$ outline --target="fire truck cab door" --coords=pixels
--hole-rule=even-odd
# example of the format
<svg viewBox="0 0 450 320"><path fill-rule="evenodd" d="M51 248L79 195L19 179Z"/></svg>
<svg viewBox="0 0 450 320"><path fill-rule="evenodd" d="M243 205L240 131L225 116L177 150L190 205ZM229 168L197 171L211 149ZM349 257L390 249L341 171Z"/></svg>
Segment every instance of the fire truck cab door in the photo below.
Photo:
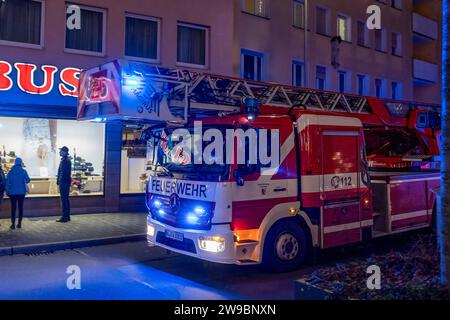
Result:
<svg viewBox="0 0 450 320"><path fill-rule="evenodd" d="M321 161L322 165L321 186L322 212L321 242L323 248L332 247L354 242L361 241L361 236L360 189L360 163L362 139L358 130L354 130L344 131L322 130L322 157Z"/></svg>

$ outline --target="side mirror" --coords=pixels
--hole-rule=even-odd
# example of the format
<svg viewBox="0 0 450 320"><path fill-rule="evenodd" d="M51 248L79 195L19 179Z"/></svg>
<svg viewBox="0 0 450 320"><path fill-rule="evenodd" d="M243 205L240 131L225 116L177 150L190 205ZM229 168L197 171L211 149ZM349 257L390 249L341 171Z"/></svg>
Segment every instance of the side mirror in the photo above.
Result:
<svg viewBox="0 0 450 320"><path fill-rule="evenodd" d="M235 179L237 185L240 186L244 186L245 182L244 178L243 178L242 174L239 170L235 169L233 173L233 175Z"/></svg>

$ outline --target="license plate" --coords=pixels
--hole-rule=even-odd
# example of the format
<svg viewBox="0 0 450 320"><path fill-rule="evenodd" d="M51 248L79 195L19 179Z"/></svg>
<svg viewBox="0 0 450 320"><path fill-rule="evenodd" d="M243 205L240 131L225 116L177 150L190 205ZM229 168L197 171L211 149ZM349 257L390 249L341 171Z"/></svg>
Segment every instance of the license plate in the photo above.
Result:
<svg viewBox="0 0 450 320"><path fill-rule="evenodd" d="M165 230L165 234L166 238L167 238L182 242L184 241L184 235L181 233L170 230Z"/></svg>

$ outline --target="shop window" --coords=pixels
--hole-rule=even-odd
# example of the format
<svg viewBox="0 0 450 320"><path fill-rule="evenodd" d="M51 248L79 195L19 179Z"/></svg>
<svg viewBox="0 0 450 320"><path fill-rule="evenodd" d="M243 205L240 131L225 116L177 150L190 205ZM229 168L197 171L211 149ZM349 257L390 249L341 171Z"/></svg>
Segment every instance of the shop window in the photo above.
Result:
<svg viewBox="0 0 450 320"><path fill-rule="evenodd" d="M65 47L68 52L92 54L95 55L105 55L105 45L106 17L105 19L106 11L100 9L90 8L82 6L81 8L81 19L82 27L78 29L69 30L66 25L66 32ZM69 14L67 14L67 18L69 18Z"/></svg>
<svg viewBox="0 0 450 320"><path fill-rule="evenodd" d="M0 1L0 42L3 44L10 44L22 46L42 46L43 6L41 1L20 0L10 1Z"/></svg>
<svg viewBox="0 0 450 320"><path fill-rule="evenodd" d="M121 194L128 194L145 193L145 183L148 178L147 167L147 146L146 142L142 142L140 138L142 133L142 130L131 127L124 126L122 133L121 169Z"/></svg>
<svg viewBox="0 0 450 320"><path fill-rule="evenodd" d="M145 59L153 62L158 61L159 43L159 20L157 19L146 17L131 15L126 16L126 26L125 53L126 57Z"/></svg>
<svg viewBox="0 0 450 320"><path fill-rule="evenodd" d="M203 27L194 25L182 24L178 24L178 34L177 61L178 65L184 65L196 67L198 66L203 67L207 67L208 54L207 50L208 28Z"/></svg>
<svg viewBox="0 0 450 320"><path fill-rule="evenodd" d="M8 173L14 163L15 158L19 157L23 159L25 167L31 177L30 190L30 197L39 197L58 196L59 194L56 182L56 176L60 160L58 148L65 146L69 147L72 164L72 179L71 196L103 195L104 187L104 165L105 131L104 125L66 120L33 119L21 118L0 118L0 144L1 164L4 171Z"/></svg>
<svg viewBox="0 0 450 320"><path fill-rule="evenodd" d="M303 0L299 1L300 0L295 0L293 1L294 15L294 19L293 24L295 27L304 28L305 24L305 5Z"/></svg>
<svg viewBox="0 0 450 320"><path fill-rule="evenodd" d="M264 54L257 52L243 49L241 55L241 76L245 79L258 81L262 81L263 65L263 60Z"/></svg>

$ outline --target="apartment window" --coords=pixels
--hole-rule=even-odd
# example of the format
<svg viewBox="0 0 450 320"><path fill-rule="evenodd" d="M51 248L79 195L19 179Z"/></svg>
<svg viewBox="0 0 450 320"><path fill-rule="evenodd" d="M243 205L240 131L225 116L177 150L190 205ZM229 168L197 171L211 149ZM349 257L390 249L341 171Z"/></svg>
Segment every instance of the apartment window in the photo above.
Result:
<svg viewBox="0 0 450 320"><path fill-rule="evenodd" d="M357 75L357 94L361 96L367 96L369 95L368 78L366 75Z"/></svg>
<svg viewBox="0 0 450 320"><path fill-rule="evenodd" d="M369 41L369 30L367 27L366 23L362 21L358 21L357 24L357 43L359 46L368 47L370 46Z"/></svg>
<svg viewBox="0 0 450 320"><path fill-rule="evenodd" d="M351 18L347 16L343 15L338 15L337 20L337 28L338 36L340 36L343 41L347 41L350 42L351 40Z"/></svg>
<svg viewBox="0 0 450 320"><path fill-rule="evenodd" d="M329 33L329 23L328 21L329 13L328 9L321 7L316 7L316 32L323 35L328 35Z"/></svg>
<svg viewBox="0 0 450 320"><path fill-rule="evenodd" d="M349 75L347 71L341 71L338 71L338 82L339 92L342 93L347 93L351 91L350 86L349 79Z"/></svg>
<svg viewBox="0 0 450 320"><path fill-rule="evenodd" d="M292 65L292 72L293 78L292 82L293 86L304 86L304 74L305 68L304 70L304 65L302 62L294 61Z"/></svg>
<svg viewBox="0 0 450 320"><path fill-rule="evenodd" d="M399 56L403 55L402 54L402 38L401 34L393 32L392 35L392 46L391 51L392 55Z"/></svg>
<svg viewBox="0 0 450 320"><path fill-rule="evenodd" d="M267 4L267 0L243 0L242 3L242 9L244 12L252 14L257 16L266 17L268 16Z"/></svg>
<svg viewBox="0 0 450 320"><path fill-rule="evenodd" d="M97 55L104 55L105 51L105 32L106 28L105 21L106 21L105 17L106 13L105 10L97 9L95 8L81 7L81 13L82 29L75 29L71 30L66 27L66 34L65 45L66 51L92 54ZM70 16L67 13L67 18Z"/></svg>
<svg viewBox="0 0 450 320"><path fill-rule="evenodd" d="M402 9L402 0L392 0L391 5L394 8L398 9Z"/></svg>
<svg viewBox="0 0 450 320"><path fill-rule="evenodd" d="M43 5L41 1L19 0L2 2L0 1L0 42L3 44L15 44L21 46L33 47L42 45Z"/></svg>
<svg viewBox="0 0 450 320"><path fill-rule="evenodd" d="M398 82L393 81L391 84L391 97L393 100L397 100L402 99L402 88L400 83Z"/></svg>
<svg viewBox="0 0 450 320"><path fill-rule="evenodd" d="M185 24L178 24L178 46L177 61L179 64L191 66L203 66L203 67L207 65L207 39L208 29L204 27Z"/></svg>
<svg viewBox="0 0 450 320"><path fill-rule="evenodd" d="M263 60L264 54L258 52L247 50L242 50L241 59L241 76L246 79L250 80L261 81L263 72Z"/></svg>
<svg viewBox="0 0 450 320"><path fill-rule="evenodd" d="M386 52L386 31L383 29L376 29L375 32L375 49L378 51Z"/></svg>
<svg viewBox="0 0 450 320"><path fill-rule="evenodd" d="M320 90L325 90L326 86L326 78L327 80L326 73L326 67L320 66L316 66L316 88Z"/></svg>
<svg viewBox="0 0 450 320"><path fill-rule="evenodd" d="M304 22L305 16L305 6L303 1L299 1L295 0L294 2L293 0L294 18L293 24L295 27L304 28L305 24L305 20Z"/></svg>
<svg viewBox="0 0 450 320"><path fill-rule="evenodd" d="M375 96L378 98L385 98L386 96L386 81L382 79L375 79Z"/></svg>
<svg viewBox="0 0 450 320"><path fill-rule="evenodd" d="M153 61L158 61L159 41L159 20L147 17L132 15L126 16L125 45L125 55L128 57L145 59Z"/></svg>

